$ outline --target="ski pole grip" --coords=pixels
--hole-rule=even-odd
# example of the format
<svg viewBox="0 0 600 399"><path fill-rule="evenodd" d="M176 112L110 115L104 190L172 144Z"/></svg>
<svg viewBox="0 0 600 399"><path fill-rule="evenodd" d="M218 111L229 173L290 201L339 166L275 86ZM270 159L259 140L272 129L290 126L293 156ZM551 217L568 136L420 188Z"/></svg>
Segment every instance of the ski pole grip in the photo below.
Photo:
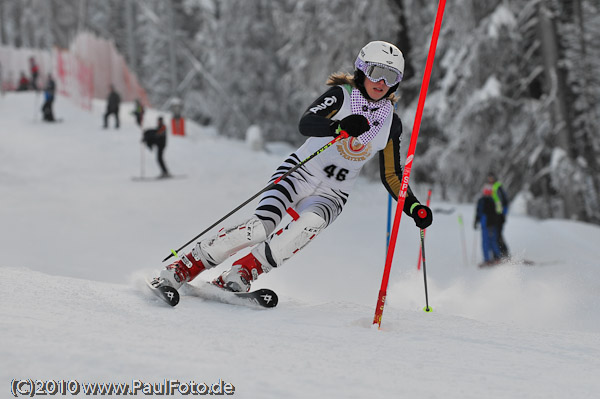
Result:
<svg viewBox="0 0 600 399"><path fill-rule="evenodd" d="M420 209L417 213L418 217L421 217L419 218L423 219L427 217L427 211L424 209Z"/></svg>
<svg viewBox="0 0 600 399"><path fill-rule="evenodd" d="M339 136L337 137L341 136L344 139L349 137L349 134L344 130L340 130Z"/></svg>

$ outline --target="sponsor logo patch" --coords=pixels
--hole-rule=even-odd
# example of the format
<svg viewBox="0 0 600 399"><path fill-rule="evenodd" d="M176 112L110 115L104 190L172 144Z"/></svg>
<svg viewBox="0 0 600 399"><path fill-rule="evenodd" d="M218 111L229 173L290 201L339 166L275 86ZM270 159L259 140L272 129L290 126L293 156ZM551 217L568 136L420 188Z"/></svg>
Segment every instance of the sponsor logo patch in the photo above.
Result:
<svg viewBox="0 0 600 399"><path fill-rule="evenodd" d="M372 149L371 142L365 145L359 140L353 137L348 140L344 140L340 141L337 145L337 149L341 156L348 160L355 161L365 161L369 159L371 155Z"/></svg>
<svg viewBox="0 0 600 399"><path fill-rule="evenodd" d="M326 97L323 101L322 103L309 109L309 111L313 113L317 113L319 111L324 110L337 102L337 98L333 96L329 97Z"/></svg>

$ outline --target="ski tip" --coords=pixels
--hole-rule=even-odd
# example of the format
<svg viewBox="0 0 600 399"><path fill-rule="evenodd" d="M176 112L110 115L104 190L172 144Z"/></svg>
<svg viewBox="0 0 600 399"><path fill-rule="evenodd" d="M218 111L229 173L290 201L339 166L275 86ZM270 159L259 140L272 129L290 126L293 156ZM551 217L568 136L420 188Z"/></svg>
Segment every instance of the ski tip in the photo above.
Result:
<svg viewBox="0 0 600 399"><path fill-rule="evenodd" d="M270 289L262 288L254 291L246 292L232 292L236 297L248 299L252 302L264 308L273 308L277 306L278 302L278 297L276 293ZM222 290L224 289L214 285Z"/></svg>
<svg viewBox="0 0 600 399"><path fill-rule="evenodd" d="M158 297L164 301L164 302L172 307L176 306L179 302L180 296L178 292L175 288L168 286L163 286L157 287L153 286L150 281L146 280L146 283L149 289Z"/></svg>
<svg viewBox="0 0 600 399"><path fill-rule="evenodd" d="M159 288L162 294L165 301L166 302L171 306L176 306L179 302L180 297L178 292L177 290L173 288L168 286L164 286L164 287Z"/></svg>
<svg viewBox="0 0 600 399"><path fill-rule="evenodd" d="M233 294L238 297L251 299L254 302L262 307L267 308L273 308L277 306L278 302L278 297L276 293L269 289L263 288L254 291L246 292L234 292Z"/></svg>
<svg viewBox="0 0 600 399"><path fill-rule="evenodd" d="M277 294L273 291L269 289L260 289L259 291L258 289L259 297L260 295L262 305L267 308L272 308L277 306L278 302L278 298Z"/></svg>
<svg viewBox="0 0 600 399"><path fill-rule="evenodd" d="M424 311L428 313L432 312L434 310L431 307L427 306L423 308L423 312Z"/></svg>

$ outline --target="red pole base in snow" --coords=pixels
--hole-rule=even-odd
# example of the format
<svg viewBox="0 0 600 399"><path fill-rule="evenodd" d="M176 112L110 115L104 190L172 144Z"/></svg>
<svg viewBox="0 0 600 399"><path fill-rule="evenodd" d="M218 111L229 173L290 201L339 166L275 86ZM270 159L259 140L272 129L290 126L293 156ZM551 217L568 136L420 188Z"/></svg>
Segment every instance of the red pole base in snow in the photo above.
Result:
<svg viewBox="0 0 600 399"><path fill-rule="evenodd" d="M379 295L379 296L376 307L375 315L374 319L373 324L378 324L378 327L380 330L381 326L381 321L385 302L386 296L386 291L380 290Z"/></svg>

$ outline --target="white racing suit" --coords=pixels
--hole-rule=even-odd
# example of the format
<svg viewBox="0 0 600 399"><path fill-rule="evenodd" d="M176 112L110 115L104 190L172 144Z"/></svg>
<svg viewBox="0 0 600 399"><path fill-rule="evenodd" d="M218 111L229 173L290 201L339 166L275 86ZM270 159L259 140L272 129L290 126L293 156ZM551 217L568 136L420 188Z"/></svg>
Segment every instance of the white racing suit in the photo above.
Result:
<svg viewBox="0 0 600 399"><path fill-rule="evenodd" d="M397 199L402 172L400 161L399 145L402 128L399 117L393 113L392 103L387 98L376 102L368 102L360 91L348 85L332 87L312 104L301 118L299 128L301 133L309 137L303 145L283 162L272 176L270 182L274 181L332 140L339 121L350 114L361 114L369 120L371 129L357 138L352 137L341 140L316 156L263 194L252 218L232 228L222 231L213 238L198 243L195 249L206 267L213 267L244 247L256 245L251 254L261 263L263 272L267 272L280 265L310 242L321 231L332 223L342 211L361 169L375 154L379 154L380 168L382 182L393 197ZM411 206L419 203L409 188L403 211L410 215ZM284 228L274 232L287 211L295 219Z"/></svg>

